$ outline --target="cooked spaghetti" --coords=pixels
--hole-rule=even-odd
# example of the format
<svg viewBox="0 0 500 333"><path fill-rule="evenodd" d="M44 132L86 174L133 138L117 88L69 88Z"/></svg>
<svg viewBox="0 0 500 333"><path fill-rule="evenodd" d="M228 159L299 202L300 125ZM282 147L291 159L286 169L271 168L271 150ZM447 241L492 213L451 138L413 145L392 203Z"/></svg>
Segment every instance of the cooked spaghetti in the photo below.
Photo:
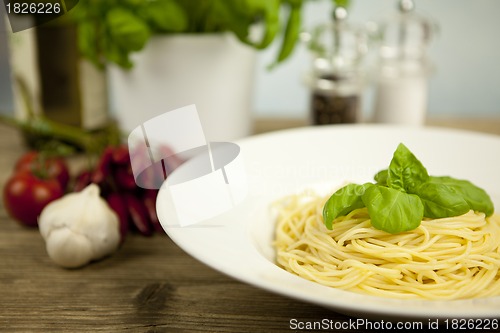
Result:
<svg viewBox="0 0 500 333"><path fill-rule="evenodd" d="M347 215L336 219L332 230L328 230L323 223L322 212L326 198L311 194L304 194L284 198L275 205L278 211L275 244L278 265L290 272L312 281L328 286L371 295L407 299L462 299L500 295L500 217L496 215L486 218L484 214L471 211L461 216L438 219L424 219L419 227L411 231L396 234L392 234L373 228L366 208L356 209Z"/></svg>

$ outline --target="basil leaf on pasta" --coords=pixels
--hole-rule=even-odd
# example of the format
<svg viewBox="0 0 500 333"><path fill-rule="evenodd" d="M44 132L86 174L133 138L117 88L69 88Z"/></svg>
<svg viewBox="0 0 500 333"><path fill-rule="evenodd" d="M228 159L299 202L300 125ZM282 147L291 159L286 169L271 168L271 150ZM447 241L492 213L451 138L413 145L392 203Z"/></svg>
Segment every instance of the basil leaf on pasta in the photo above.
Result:
<svg viewBox="0 0 500 333"><path fill-rule="evenodd" d="M362 208L365 206L362 200L362 196L365 191L367 186L372 184L365 185L353 184L348 184L335 192L326 202L323 209L323 218L325 225L328 229L332 230L333 226L332 227L333 222L337 217L346 215L355 209Z"/></svg>
<svg viewBox="0 0 500 333"><path fill-rule="evenodd" d="M377 185L386 186L387 186L388 173L388 169L386 169L379 171L374 177L375 182L376 180Z"/></svg>
<svg viewBox="0 0 500 333"><path fill-rule="evenodd" d="M369 186L366 190L362 197L362 199L368 210L370 217L372 226L377 229L385 231L389 233L394 234L415 229L419 226L423 217L424 209L423 205L420 199L417 195L405 193L396 189L380 186Z"/></svg>
<svg viewBox="0 0 500 333"><path fill-rule="evenodd" d="M419 226L423 217L434 219L452 217L465 214L471 209L477 212L483 212L487 216L493 215L494 207L490 197L485 191L468 181L445 176L439 177L431 177L424 166L406 146L400 143L394 153L388 169L381 170L374 176L375 184L369 183L362 185L350 184L334 193L326 203L323 209L323 219L327 228L332 229L333 221L340 216L345 216L355 209L367 207L374 228L393 233L397 233L414 229Z"/></svg>
<svg viewBox="0 0 500 333"><path fill-rule="evenodd" d="M494 205L490 197L485 190L473 184L469 181L465 180L457 179L447 176L442 176L438 177L430 177L430 182L434 183L443 184L448 186L452 188L458 192L468 204L472 210L482 212L487 216L491 216L494 211Z"/></svg>
<svg viewBox="0 0 500 333"><path fill-rule="evenodd" d="M452 187L446 185L441 183L427 182L418 187L414 193L419 196L424 206L424 216L430 218L443 218L461 215L467 213L470 209L469 204L464 199L462 195Z"/></svg>
<svg viewBox="0 0 500 333"><path fill-rule="evenodd" d="M388 170L387 185L391 188L411 193L416 187L428 180L429 176L426 169L410 150L404 145L400 143L395 151Z"/></svg>

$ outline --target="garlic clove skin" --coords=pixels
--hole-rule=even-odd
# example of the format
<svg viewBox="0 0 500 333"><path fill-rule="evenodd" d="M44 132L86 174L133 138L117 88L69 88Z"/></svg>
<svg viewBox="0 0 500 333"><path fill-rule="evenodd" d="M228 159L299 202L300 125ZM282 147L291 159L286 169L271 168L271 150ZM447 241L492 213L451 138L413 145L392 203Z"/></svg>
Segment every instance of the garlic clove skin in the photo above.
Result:
<svg viewBox="0 0 500 333"><path fill-rule="evenodd" d="M93 183L80 192L68 194L46 206L39 218L39 230L46 243L47 253L54 262L63 267L74 268L83 266L94 260L99 259L116 251L120 243L119 222L116 214L99 195L99 187Z"/></svg>
<svg viewBox="0 0 500 333"><path fill-rule="evenodd" d="M87 237L77 234L66 228L61 228L53 231L50 238L47 240L46 247L49 257L57 264L63 267L70 268L77 268L86 265L90 260L88 259L93 257L92 246Z"/></svg>

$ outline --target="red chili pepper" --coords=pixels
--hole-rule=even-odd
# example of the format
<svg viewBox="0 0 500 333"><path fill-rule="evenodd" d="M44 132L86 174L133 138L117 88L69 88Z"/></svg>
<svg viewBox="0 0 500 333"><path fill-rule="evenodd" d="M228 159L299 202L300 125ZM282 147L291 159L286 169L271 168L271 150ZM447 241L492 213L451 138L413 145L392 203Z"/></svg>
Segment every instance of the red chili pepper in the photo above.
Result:
<svg viewBox="0 0 500 333"><path fill-rule="evenodd" d="M146 208L143 202L133 195L127 192L124 196L125 201L131 220L136 228L142 235L146 236L150 236L153 234L154 230Z"/></svg>
<svg viewBox="0 0 500 333"><path fill-rule="evenodd" d="M159 233L164 233L163 227L161 225L158 218L156 210L156 200L157 198L158 190L145 190L143 194L143 198L144 204L147 209L150 219L153 225L154 230Z"/></svg>
<svg viewBox="0 0 500 333"><path fill-rule="evenodd" d="M113 151L113 147L107 147L102 153L92 176L92 182L98 184L102 182L110 175L111 171L111 167Z"/></svg>
<svg viewBox="0 0 500 333"><path fill-rule="evenodd" d="M130 159L128 147L125 145L121 145L119 146L114 148L113 152L112 157L113 162L117 164L128 164L130 163Z"/></svg>
<svg viewBox="0 0 500 333"><path fill-rule="evenodd" d="M92 172L88 170L85 170L81 172L76 176L74 184L73 189L74 192L78 192L82 190L86 187L91 183L92 173Z"/></svg>
<svg viewBox="0 0 500 333"><path fill-rule="evenodd" d="M124 241L129 230L129 220L128 222L129 215L127 207L124 198L120 194L116 193L111 193L107 195L106 200L111 209L116 213L119 219L120 227L121 242Z"/></svg>
<svg viewBox="0 0 500 333"><path fill-rule="evenodd" d="M122 190L132 190L137 188L136 184L132 169L129 165L120 165L113 169L113 177L118 188Z"/></svg>

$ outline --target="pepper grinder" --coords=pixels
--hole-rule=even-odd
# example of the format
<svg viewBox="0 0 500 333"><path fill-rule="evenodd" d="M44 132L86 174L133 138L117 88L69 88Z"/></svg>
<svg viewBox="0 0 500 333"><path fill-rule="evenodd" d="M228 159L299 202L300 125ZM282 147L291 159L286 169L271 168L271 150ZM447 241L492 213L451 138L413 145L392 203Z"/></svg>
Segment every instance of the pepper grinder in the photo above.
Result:
<svg viewBox="0 0 500 333"><path fill-rule="evenodd" d="M413 0L399 0L399 13L391 19L382 24L380 33L381 43L379 50L379 59L378 72L376 76L374 122L389 123L419 126L425 124L428 100L428 80L432 70L431 64L426 54L428 44L431 38L433 27L430 19L416 13Z"/></svg>
<svg viewBox="0 0 500 333"><path fill-rule="evenodd" d="M312 70L309 74L307 81L311 91L310 100L310 107L312 124L316 125L331 124L354 123L359 120L363 82L359 65L366 50L366 37L363 30L349 23L347 19L347 10L343 7L335 7L331 23L317 27L309 36L308 45L313 57Z"/></svg>

